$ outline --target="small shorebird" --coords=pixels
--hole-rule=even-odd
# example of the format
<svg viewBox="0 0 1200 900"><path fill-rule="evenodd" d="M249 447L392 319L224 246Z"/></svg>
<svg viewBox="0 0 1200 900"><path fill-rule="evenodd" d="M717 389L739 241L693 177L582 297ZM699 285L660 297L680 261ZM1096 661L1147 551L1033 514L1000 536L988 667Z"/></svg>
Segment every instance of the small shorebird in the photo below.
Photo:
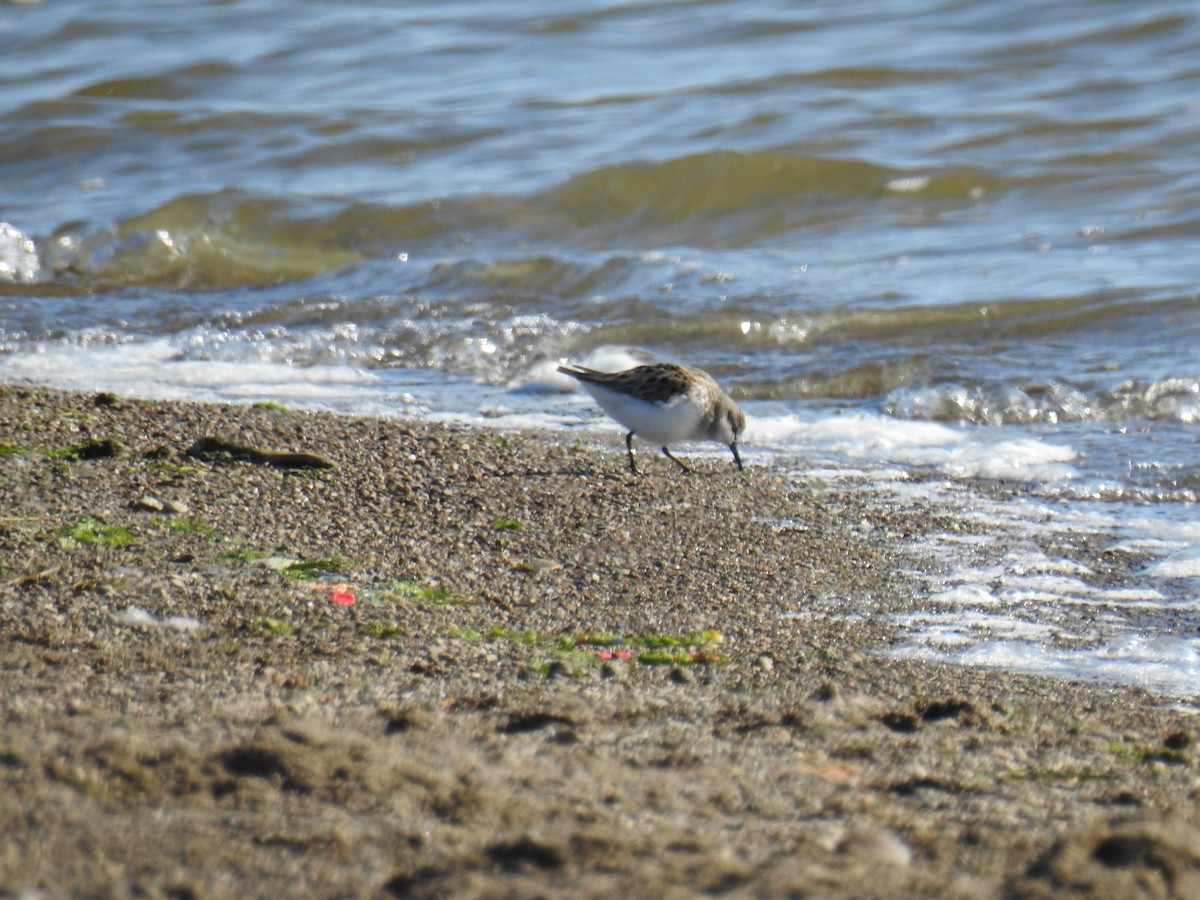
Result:
<svg viewBox="0 0 1200 900"><path fill-rule="evenodd" d="M687 472L692 471L686 464L671 454L668 445L679 441L700 440L718 441L729 446L739 470L743 468L736 440L745 428L745 416L736 404L707 373L699 369L664 363L639 366L615 373L606 373L579 366L560 366L557 370L580 381L606 413L627 429L626 442L631 470L637 475L632 439L635 434L662 446L662 453Z"/></svg>

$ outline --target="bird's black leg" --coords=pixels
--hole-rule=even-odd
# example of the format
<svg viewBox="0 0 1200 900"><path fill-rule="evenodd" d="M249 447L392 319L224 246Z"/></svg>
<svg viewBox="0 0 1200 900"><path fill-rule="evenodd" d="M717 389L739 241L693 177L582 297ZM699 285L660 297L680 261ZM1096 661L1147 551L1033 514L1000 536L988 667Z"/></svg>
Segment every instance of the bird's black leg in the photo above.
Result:
<svg viewBox="0 0 1200 900"><path fill-rule="evenodd" d="M693 471L690 467L670 453L669 448L663 445L662 450L663 454L678 465L687 473L693 473Z"/></svg>
<svg viewBox="0 0 1200 900"><path fill-rule="evenodd" d="M632 472L636 475L640 474L636 466L633 446L632 441L634 434L631 430L626 436L626 442L630 467Z"/></svg>

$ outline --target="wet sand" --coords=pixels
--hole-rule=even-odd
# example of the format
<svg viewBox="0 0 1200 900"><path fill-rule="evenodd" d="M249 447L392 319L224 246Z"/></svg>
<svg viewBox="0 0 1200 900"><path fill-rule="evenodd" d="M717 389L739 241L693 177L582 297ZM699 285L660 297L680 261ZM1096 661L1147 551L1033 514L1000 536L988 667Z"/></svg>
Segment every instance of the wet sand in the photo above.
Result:
<svg viewBox="0 0 1200 900"><path fill-rule="evenodd" d="M760 465L738 474L727 459L701 459L694 477L647 453L642 478L627 473L623 448L542 436L246 407L164 403L0 385L0 846L0 897L489 896L1200 897L1200 834L1195 707L1136 690L888 659L887 613L912 607L914 558L906 537L949 526L934 513L890 511L869 489L792 481ZM850 621L839 613L849 603L880 612Z"/></svg>

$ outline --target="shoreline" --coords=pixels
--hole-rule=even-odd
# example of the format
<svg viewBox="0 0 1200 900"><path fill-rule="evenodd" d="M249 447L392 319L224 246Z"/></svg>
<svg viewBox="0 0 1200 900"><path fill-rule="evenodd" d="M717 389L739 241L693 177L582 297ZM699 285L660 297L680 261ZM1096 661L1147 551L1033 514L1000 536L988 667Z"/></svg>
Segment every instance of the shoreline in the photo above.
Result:
<svg viewBox="0 0 1200 900"><path fill-rule="evenodd" d="M876 615L853 627L833 612L842 597L911 606L903 587L915 562L895 538L936 528L935 512L889 511L852 484L815 491L754 465L744 473L707 458L691 479L663 459L635 479L617 449L581 447L553 437L255 407L147 401L0 384L0 794L0 823L10 838L0 851L0 893L61 895L596 896L620 890L635 896L812 894L828 897L1161 896L1200 894L1197 721L1187 703L1135 689L887 658L891 632ZM315 454L335 468L297 467L238 454L237 448Z"/></svg>

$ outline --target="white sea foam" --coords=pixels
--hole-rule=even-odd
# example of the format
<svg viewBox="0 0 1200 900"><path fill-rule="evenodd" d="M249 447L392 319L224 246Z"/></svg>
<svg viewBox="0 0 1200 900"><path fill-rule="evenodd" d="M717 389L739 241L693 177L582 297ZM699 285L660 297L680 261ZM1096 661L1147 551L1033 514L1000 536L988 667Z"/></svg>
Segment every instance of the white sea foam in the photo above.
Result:
<svg viewBox="0 0 1200 900"><path fill-rule="evenodd" d="M978 612L967 610L943 610L902 614L894 617L894 623L911 633L909 644L903 646L917 645L944 646L948 644L968 646L980 643L980 636L1010 640L1034 638L1048 640L1055 632L1054 625L1020 618L1000 612Z"/></svg>
<svg viewBox="0 0 1200 900"><path fill-rule="evenodd" d="M935 422L900 420L877 414L864 413L834 414L807 420L774 410L764 416L755 410L748 424L745 440L748 446L758 442L841 459L937 471L953 478L1001 480L1023 482L1061 481L1076 477L1075 470L1068 464L1078 456L1074 448L1029 437L1014 438L999 427L954 427Z"/></svg>
<svg viewBox="0 0 1200 900"><path fill-rule="evenodd" d="M566 393L577 390L578 382L569 376L557 371L560 364L556 361L542 361L533 366L529 371L513 381L509 386L513 389L527 392Z"/></svg>
<svg viewBox="0 0 1200 900"><path fill-rule="evenodd" d="M891 617L904 639L892 652L897 655L959 665L988 666L1032 673L1134 684L1174 695L1195 694L1200 643L1180 635L1197 631L1193 614L1200 606L1193 579L1200 575L1200 528L1170 507L1129 507L1118 504L1047 503L1025 496L996 500L951 483L925 483L919 491L912 485L888 485L896 500L935 506L958 519L963 531L924 534L913 547L930 562L929 570L915 578L928 586L921 610ZM1118 583L1078 558L1050 550L1077 545L1152 557L1151 563L1133 569Z"/></svg>
<svg viewBox="0 0 1200 900"><path fill-rule="evenodd" d="M1146 568L1146 574L1156 578L1175 579L1200 577L1200 548L1191 548L1187 550L1172 554Z"/></svg>
<svg viewBox="0 0 1200 900"><path fill-rule="evenodd" d="M580 392L578 380L558 371L558 367L561 363L557 360L544 360L536 363L525 372L510 382L509 387L515 390L528 392L571 393ZM627 349L604 345L585 356L569 362L600 371L613 372L620 371L637 366L643 362L632 356Z"/></svg>
<svg viewBox="0 0 1200 900"><path fill-rule="evenodd" d="M932 593L928 596L927 601L932 604L977 607L998 605L1000 601L988 588L981 584L963 584Z"/></svg>
<svg viewBox="0 0 1200 900"><path fill-rule="evenodd" d="M173 344L162 340L112 346L55 345L36 352L15 354L5 357L0 365L0 378L6 381L27 381L78 390L105 390L152 399L222 400L249 401L286 398L316 404L345 397L380 381L376 374L346 366L326 365L301 368L272 362L203 360L185 359Z"/></svg>
<svg viewBox="0 0 1200 900"><path fill-rule="evenodd" d="M36 247L32 239L7 222L0 221L0 282L32 283L38 279L40 266Z"/></svg>
<svg viewBox="0 0 1200 900"><path fill-rule="evenodd" d="M1195 696L1200 679L1200 642L1174 636L1150 636L1134 633L1118 634L1099 647L1075 649L1057 648L1045 642L1028 640L1003 640L965 641L961 645L939 647L928 641L917 640L897 648L894 655L956 665L990 667L1020 672L1136 685L1157 692L1183 697Z"/></svg>

